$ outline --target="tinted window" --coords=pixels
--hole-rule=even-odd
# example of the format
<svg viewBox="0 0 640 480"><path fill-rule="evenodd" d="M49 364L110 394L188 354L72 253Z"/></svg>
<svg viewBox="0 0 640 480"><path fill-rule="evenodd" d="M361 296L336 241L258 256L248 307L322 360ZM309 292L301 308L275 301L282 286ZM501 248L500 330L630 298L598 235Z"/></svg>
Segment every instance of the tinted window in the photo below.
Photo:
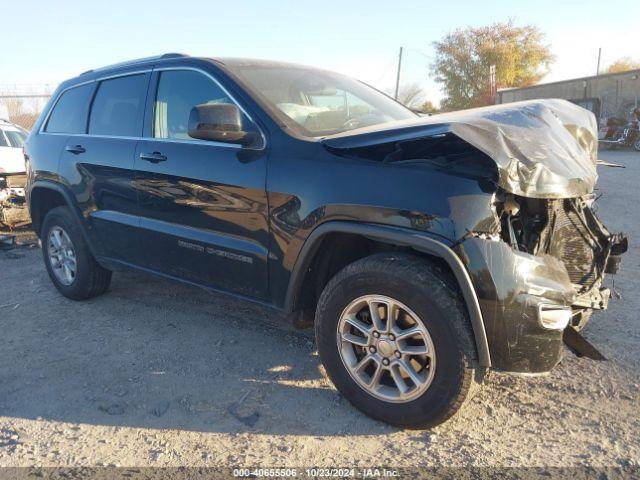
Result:
<svg viewBox="0 0 640 480"><path fill-rule="evenodd" d="M18 148L22 148L26 140L26 134L20 131L6 130L5 134L8 139L10 146Z"/></svg>
<svg viewBox="0 0 640 480"><path fill-rule="evenodd" d="M199 72L184 70L186 71L164 71L160 75L154 110L153 134L155 138L188 140L192 138L188 136L188 122L191 109L196 105L216 103L234 103L220 87L212 80ZM249 120L243 115L242 119L244 131L254 131L255 129Z"/></svg>
<svg viewBox="0 0 640 480"><path fill-rule="evenodd" d="M7 142L5 138L3 130L0 130L0 147L4 147L8 146Z"/></svg>
<svg viewBox="0 0 640 480"><path fill-rule="evenodd" d="M72 88L63 93L55 105L48 119L45 131L52 133L67 133L72 134L85 133L86 127L86 119L89 97L93 88L93 84L88 84L81 86Z"/></svg>
<svg viewBox="0 0 640 480"><path fill-rule="evenodd" d="M146 93L147 75L133 75L104 81L100 84L92 105L89 126L89 134L116 136L141 136L141 119Z"/></svg>

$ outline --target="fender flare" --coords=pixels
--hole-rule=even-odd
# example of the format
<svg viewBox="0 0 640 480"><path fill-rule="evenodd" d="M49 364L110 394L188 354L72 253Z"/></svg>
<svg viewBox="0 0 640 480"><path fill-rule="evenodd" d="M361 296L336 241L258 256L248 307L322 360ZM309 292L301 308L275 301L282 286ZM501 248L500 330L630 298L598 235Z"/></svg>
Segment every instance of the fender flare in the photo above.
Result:
<svg viewBox="0 0 640 480"><path fill-rule="evenodd" d="M37 180L28 187L28 202L29 212L32 218L34 215L32 203L32 195L34 190L39 189L45 189L52 190L61 195L66 203L71 209L79 221L82 221L82 216L77 205L73 200L73 195L63 186L55 182L48 180ZM42 217L40 221L44 220Z"/></svg>
<svg viewBox="0 0 640 480"><path fill-rule="evenodd" d="M370 239L401 246L406 246L439 258L446 262L452 271L461 290L469 315L475 339L480 367L491 367L489 346L479 301L467 270L462 261L448 245L431 237L424 233L397 227L341 221L330 221L322 224L313 230L307 238L299 254L293 269L291 275L285 298L284 310L288 313L292 312L295 307L296 296L311 262L321 243L322 238L329 233L349 233L361 235Z"/></svg>
<svg viewBox="0 0 640 480"><path fill-rule="evenodd" d="M35 189L46 189L54 191L60 194L64 200L66 204L71 210L77 221L85 241L92 255L97 258L95 249L93 243L89 238L86 229L86 222L78 205L73 194L69 190L59 183L49 180L36 180L33 184L29 185L28 192L28 201L29 213L33 219L32 203L31 200L32 194ZM38 237L40 237L40 231L36 232ZM45 218L40 218L41 223Z"/></svg>

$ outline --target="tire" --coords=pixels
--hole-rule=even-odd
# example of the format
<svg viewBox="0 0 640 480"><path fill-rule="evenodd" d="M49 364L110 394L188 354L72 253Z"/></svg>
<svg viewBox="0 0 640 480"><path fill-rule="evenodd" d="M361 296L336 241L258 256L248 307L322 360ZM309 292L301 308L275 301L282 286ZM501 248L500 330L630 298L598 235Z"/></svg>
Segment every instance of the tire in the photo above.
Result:
<svg viewBox="0 0 640 480"><path fill-rule="evenodd" d="M56 207L49 211L44 219L41 234L42 249L44 261L50 278L60 293L66 297L75 300L83 300L102 295L108 288L111 280L112 272L100 266L90 252L77 221L68 207ZM73 265L72 257L75 257L75 273L67 276ZM57 252L65 250L65 257L63 261L57 261L61 258ZM62 242L66 248L56 248L55 241ZM59 267L63 263L69 267L63 272Z"/></svg>
<svg viewBox="0 0 640 480"><path fill-rule="evenodd" d="M636 152L640 152L640 134L638 134L636 139L633 145L633 147Z"/></svg>
<svg viewBox="0 0 640 480"><path fill-rule="evenodd" d="M343 395L356 407L371 417L396 426L411 428L429 428L445 422L457 412L476 389L484 372L478 366L475 342L465 308L456 289L446 283L447 273L421 258L405 254L383 253L364 258L347 266L332 278L323 291L316 310L316 337L319 354L328 376ZM371 294L375 305L378 299L399 304L396 325L405 320L415 321L414 328L427 330L428 338L423 334L393 343L376 332L370 307L359 308L360 302L369 302ZM352 374L347 364L361 365L370 347L362 347L342 340L344 333L352 340L352 335L358 336L361 330L352 327L350 322L340 320L348 317L347 313L356 311L355 316L371 329L367 342L379 342L371 355L382 357L382 362L370 361L360 375ZM402 362L417 357L406 357L398 351L414 347L428 352L431 346L433 357L420 357L419 376L424 382L420 388L416 382L408 382L407 370L398 370ZM374 394L355 378L373 380L377 373L377 366L386 360L388 369L382 373ZM380 317L387 316L388 307L378 305L376 309ZM412 386L408 394L401 393L401 384ZM397 348L393 356L388 355L390 343ZM400 344L409 341L414 342L419 346L415 347ZM396 380L398 371L406 378L400 382ZM407 330L395 330L399 337ZM379 338L372 338L377 333Z"/></svg>

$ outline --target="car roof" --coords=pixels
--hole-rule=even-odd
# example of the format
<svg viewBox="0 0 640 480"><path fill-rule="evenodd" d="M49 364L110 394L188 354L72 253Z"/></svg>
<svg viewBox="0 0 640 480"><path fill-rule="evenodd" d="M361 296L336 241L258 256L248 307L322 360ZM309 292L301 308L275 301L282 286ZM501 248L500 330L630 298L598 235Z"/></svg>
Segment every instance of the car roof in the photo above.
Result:
<svg viewBox="0 0 640 480"><path fill-rule="evenodd" d="M321 70L320 68L312 67L300 64L278 61L263 59L244 58L234 57L215 57L209 59L217 63L231 67L265 67L263 68L276 67L301 68L308 69Z"/></svg>
<svg viewBox="0 0 640 480"><path fill-rule="evenodd" d="M77 83L78 80L90 80L95 78L115 71L132 67L143 67L160 64L170 61L180 59L202 60L216 63L221 66L236 67L254 66L261 67L278 67L301 68L309 69L310 67L298 64L270 60L232 57L192 57L188 55L180 53L166 53L161 55L147 57L125 61L110 65L85 71L78 76L63 83Z"/></svg>

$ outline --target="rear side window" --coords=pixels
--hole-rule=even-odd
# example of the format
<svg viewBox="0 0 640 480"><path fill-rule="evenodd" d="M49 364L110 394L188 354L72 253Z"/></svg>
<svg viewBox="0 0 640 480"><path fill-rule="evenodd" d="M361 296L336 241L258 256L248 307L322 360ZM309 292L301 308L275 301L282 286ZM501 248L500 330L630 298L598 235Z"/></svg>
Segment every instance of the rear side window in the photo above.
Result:
<svg viewBox="0 0 640 480"><path fill-rule="evenodd" d="M137 137L141 135L142 127L142 116L147 85L147 75L134 75L102 81L99 86L92 105L89 124L89 135L125 136Z"/></svg>
<svg viewBox="0 0 640 480"><path fill-rule="evenodd" d="M93 88L93 84L88 84L72 88L64 92L54 106L46 125L45 131L49 133L59 133L76 134L85 133L87 113L89 98Z"/></svg>

